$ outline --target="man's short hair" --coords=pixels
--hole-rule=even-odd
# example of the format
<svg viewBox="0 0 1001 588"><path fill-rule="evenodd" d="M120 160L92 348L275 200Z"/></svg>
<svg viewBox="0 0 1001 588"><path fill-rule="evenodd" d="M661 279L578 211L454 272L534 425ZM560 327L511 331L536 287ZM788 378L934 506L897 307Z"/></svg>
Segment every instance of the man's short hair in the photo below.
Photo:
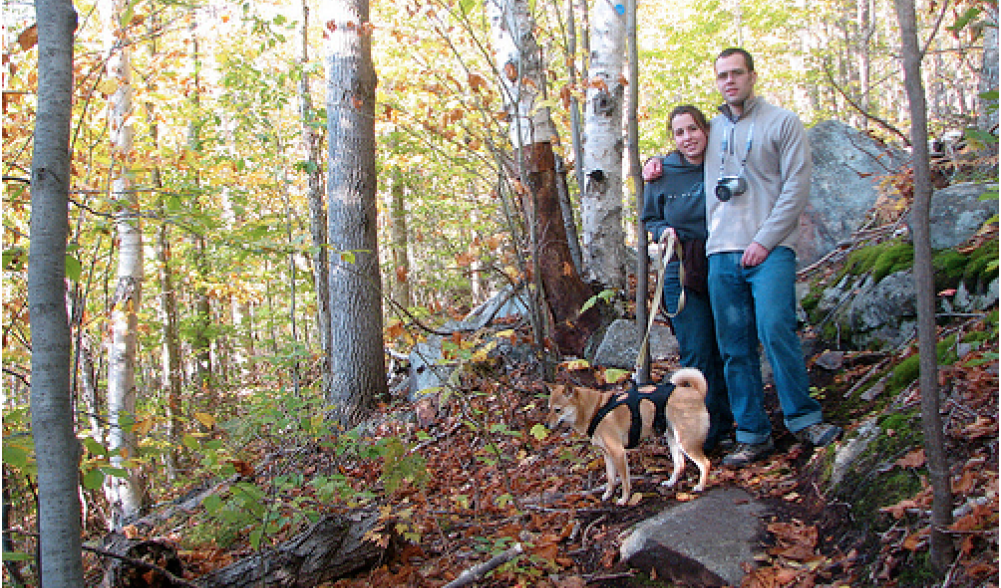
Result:
<svg viewBox="0 0 1001 588"><path fill-rule="evenodd" d="M730 57L735 54L739 54L744 58L748 71L751 72L755 71L752 57L749 52L742 48L726 48L717 56L717 61L722 58Z"/></svg>

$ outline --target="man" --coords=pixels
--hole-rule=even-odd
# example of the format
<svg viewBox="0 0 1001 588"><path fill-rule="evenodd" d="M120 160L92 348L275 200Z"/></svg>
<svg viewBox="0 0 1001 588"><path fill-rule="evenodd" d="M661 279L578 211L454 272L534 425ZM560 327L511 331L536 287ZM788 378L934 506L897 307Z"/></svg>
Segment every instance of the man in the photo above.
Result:
<svg viewBox="0 0 1001 588"><path fill-rule="evenodd" d="M840 437L841 428L824 422L820 404L810 396L808 375L797 332L795 282L799 217L809 198L812 160L804 126L794 113L770 104L753 93L757 77L751 55L743 49L732 48L722 51L715 62L716 84L725 102L712 122L705 164L710 296L732 409L737 425L737 449L723 459L724 465L741 467L762 459L774 451L770 421L765 409L759 350L760 342L772 367L786 427L800 440L820 447Z"/></svg>

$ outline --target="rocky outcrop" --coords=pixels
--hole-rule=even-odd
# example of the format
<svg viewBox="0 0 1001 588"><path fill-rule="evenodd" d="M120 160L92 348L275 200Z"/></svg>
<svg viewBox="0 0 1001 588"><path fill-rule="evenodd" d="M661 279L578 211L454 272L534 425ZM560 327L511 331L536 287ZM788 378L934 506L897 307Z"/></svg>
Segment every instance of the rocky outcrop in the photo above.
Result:
<svg viewBox="0 0 1001 588"><path fill-rule="evenodd" d="M813 169L810 202L801 219L801 238L798 253L800 266L805 266L817 261L860 228L878 198L880 181L894 173L906 161L907 155L903 151L886 145L840 122L824 121L808 130L813 160Z"/></svg>

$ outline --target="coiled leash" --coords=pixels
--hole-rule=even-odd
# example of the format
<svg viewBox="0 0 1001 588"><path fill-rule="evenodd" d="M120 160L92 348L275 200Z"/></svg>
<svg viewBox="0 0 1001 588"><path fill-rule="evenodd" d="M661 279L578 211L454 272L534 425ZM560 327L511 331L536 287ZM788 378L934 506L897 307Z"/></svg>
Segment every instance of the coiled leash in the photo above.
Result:
<svg viewBox="0 0 1001 588"><path fill-rule="evenodd" d="M673 313L665 311L666 316L670 319L678 315L685 306L685 291L684 286L685 276L681 245L677 239L676 234L672 232L669 236L666 246L659 253L657 285L655 291L655 298L649 316L649 320L639 350L634 370L638 373L647 351L651 331L657 316L663 295L663 288L667 266L675 256L679 262L679 281L681 285L681 291L679 297L677 310Z"/></svg>

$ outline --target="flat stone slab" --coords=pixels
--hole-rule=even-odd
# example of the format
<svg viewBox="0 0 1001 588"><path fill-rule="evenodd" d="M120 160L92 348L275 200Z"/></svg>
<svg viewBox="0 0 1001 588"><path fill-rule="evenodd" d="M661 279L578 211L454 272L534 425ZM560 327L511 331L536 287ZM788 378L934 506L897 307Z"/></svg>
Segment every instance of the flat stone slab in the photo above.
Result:
<svg viewBox="0 0 1001 588"><path fill-rule="evenodd" d="M676 584L696 586L739 586L745 574L740 564L753 561L759 550L765 526L760 518L768 511L766 507L745 491L733 487L712 490L692 501L676 503L659 514L636 525L620 547L621 559L630 566L648 572L655 568L658 579L668 579Z"/></svg>

